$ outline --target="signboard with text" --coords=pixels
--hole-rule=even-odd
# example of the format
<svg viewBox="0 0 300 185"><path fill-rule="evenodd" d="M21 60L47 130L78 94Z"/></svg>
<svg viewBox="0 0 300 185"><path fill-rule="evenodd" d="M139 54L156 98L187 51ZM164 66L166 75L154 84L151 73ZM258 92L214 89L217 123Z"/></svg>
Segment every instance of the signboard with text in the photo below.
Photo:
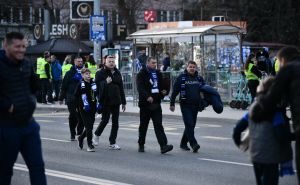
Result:
<svg viewBox="0 0 300 185"><path fill-rule="evenodd" d="M105 16L95 15L94 15L90 17L90 40L95 41L105 41L106 39L106 23Z"/></svg>

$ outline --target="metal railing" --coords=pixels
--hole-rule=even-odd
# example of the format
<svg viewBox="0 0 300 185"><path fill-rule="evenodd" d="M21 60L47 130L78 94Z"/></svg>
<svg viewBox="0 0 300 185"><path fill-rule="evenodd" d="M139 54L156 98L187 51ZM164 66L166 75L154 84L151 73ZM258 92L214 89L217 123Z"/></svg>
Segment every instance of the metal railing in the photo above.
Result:
<svg viewBox="0 0 300 185"><path fill-rule="evenodd" d="M217 89L220 95L223 102L228 102L232 100L237 89L237 85L240 79L244 77L242 75L240 72L216 71L207 71L206 73L205 71L204 79L206 83L207 84ZM127 101L133 101L134 105L136 105L138 100L138 94L136 86L136 77L137 73L129 72L121 72L123 79L123 81L124 89ZM164 77L170 79L170 92L168 96L170 96L172 92L173 88L173 86L177 78L182 72L183 71L169 71L167 72L162 72Z"/></svg>

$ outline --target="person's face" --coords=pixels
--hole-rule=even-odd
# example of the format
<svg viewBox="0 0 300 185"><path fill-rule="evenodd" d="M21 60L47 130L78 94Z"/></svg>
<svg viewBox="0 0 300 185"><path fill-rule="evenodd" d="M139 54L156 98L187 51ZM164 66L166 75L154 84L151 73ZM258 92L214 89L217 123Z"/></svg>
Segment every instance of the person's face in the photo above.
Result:
<svg viewBox="0 0 300 185"><path fill-rule="evenodd" d="M90 81L91 77L90 76L90 72L86 72L82 74L83 79L86 81Z"/></svg>
<svg viewBox="0 0 300 185"><path fill-rule="evenodd" d="M116 64L115 66L115 58L113 57L107 57L106 59L105 66L106 68L111 69L115 68Z"/></svg>
<svg viewBox="0 0 300 185"><path fill-rule="evenodd" d="M24 58L24 57L26 50L26 41L25 39L21 40L17 39L13 39L10 43L6 42L4 44L4 48L8 57L13 60L17 60L17 61L25 59Z"/></svg>
<svg viewBox="0 0 300 185"><path fill-rule="evenodd" d="M197 66L193 64L189 64L187 67L187 72L192 75L194 75L197 69Z"/></svg>
<svg viewBox="0 0 300 185"><path fill-rule="evenodd" d="M147 64L147 66L151 69L156 69L157 63L158 62L154 59L151 59Z"/></svg>
<svg viewBox="0 0 300 185"><path fill-rule="evenodd" d="M82 58L76 58L74 61L75 66L80 67L84 66L83 65L83 61Z"/></svg>
<svg viewBox="0 0 300 185"><path fill-rule="evenodd" d="M51 62L55 61L55 57L53 56L51 56Z"/></svg>
<svg viewBox="0 0 300 185"><path fill-rule="evenodd" d="M283 58L278 58L280 64L280 68L285 67L283 66L287 65L287 61Z"/></svg>

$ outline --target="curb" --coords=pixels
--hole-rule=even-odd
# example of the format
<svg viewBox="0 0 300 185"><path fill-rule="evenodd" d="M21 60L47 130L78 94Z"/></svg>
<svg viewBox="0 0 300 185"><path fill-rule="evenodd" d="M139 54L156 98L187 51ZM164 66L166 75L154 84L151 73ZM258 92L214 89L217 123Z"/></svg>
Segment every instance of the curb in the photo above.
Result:
<svg viewBox="0 0 300 185"><path fill-rule="evenodd" d="M236 123L237 119L224 118L220 118L204 117L198 117L197 120L200 121L216 122L220 122L221 119L222 121L222 123L226 123L231 122ZM67 107L36 107L36 110L49 111L60 112L64 111L68 111ZM182 120L182 116L180 115L163 114L163 118L172 119L178 119ZM121 110L120 115L123 116L139 116L139 113L137 112L122 112Z"/></svg>

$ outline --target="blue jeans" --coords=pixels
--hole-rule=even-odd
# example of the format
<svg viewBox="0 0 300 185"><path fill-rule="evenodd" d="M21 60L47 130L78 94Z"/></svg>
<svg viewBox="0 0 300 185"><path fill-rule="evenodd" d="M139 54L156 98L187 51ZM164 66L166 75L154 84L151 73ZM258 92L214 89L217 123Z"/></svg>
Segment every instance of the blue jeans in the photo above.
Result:
<svg viewBox="0 0 300 185"><path fill-rule="evenodd" d="M185 129L182 137L180 145L184 146L188 144L186 143L189 142L192 147L198 144L195 138L194 134L194 130L196 125L198 110L198 106L194 105L189 105L181 104L181 109L183 120L185 125Z"/></svg>
<svg viewBox="0 0 300 185"><path fill-rule="evenodd" d="M27 125L23 126L12 124L4 123L0 122L0 185L10 185L13 172L13 166L16 161L19 152L21 153L27 166L29 170L30 179L31 185L46 185L46 178L45 173L44 162L42 156L41 141L39 133L40 127L33 118Z"/></svg>

